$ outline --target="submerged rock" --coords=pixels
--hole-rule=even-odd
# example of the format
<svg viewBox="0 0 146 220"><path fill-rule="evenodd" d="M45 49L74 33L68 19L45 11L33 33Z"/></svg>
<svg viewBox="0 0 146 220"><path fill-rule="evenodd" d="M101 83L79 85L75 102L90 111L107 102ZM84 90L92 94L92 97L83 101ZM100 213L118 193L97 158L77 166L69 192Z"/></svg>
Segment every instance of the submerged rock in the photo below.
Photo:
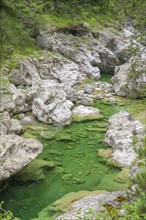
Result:
<svg viewBox="0 0 146 220"><path fill-rule="evenodd" d="M0 148L0 181L2 181L7 178L16 173L19 171L33 160L37 155L41 153L43 147L39 141L32 139L24 139L24 138L17 135L1 135Z"/></svg>
<svg viewBox="0 0 146 220"><path fill-rule="evenodd" d="M73 175L71 174L64 174L61 179L61 180L66 182L67 180L67 182L72 180Z"/></svg>
<svg viewBox="0 0 146 220"><path fill-rule="evenodd" d="M78 105L80 106L75 107L72 112L73 114L73 121L78 122L84 121L88 121L93 120L100 119L102 118L102 114L101 116L99 109L92 107L87 107L86 105L86 107L82 105Z"/></svg>
<svg viewBox="0 0 146 220"><path fill-rule="evenodd" d="M85 182L85 180L80 178L73 178L73 182L77 184L84 184Z"/></svg>
<svg viewBox="0 0 146 220"><path fill-rule="evenodd" d="M56 134L55 139L58 141L72 141L72 139L71 135L66 132L63 132Z"/></svg>
<svg viewBox="0 0 146 220"><path fill-rule="evenodd" d="M104 142L108 145L112 147L113 151L112 156L115 161L120 164L124 166L130 166L133 161L135 160L138 155L134 149L134 148L138 149L143 147L142 142L144 135L144 126L138 121L133 119L129 113L125 111L122 111L110 117L108 127L107 133L106 133Z"/></svg>
<svg viewBox="0 0 146 220"><path fill-rule="evenodd" d="M53 162L43 160L39 159L36 159L34 160L17 174L15 178L20 181L26 182L29 181L34 181L43 180L45 177L44 172L45 170L49 170L53 168L55 167L53 166L55 166Z"/></svg>

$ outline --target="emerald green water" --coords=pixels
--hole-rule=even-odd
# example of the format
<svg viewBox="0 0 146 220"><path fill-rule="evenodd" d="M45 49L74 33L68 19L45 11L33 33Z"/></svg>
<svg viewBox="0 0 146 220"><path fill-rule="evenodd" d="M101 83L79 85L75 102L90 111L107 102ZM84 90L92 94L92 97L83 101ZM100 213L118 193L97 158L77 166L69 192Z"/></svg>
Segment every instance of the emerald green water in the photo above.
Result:
<svg viewBox="0 0 146 220"><path fill-rule="evenodd" d="M43 144L44 148L43 153L37 157L42 160L53 161L56 167L52 170L45 171L45 176L44 180L35 182L31 181L26 183L18 181L14 177L9 180L9 186L0 196L0 201L5 201L4 208L12 211L15 216L19 217L23 220L29 220L37 216L37 213L50 204L70 192L76 192L82 190L89 190L89 191L101 189L110 191L124 189L126 185L113 181L121 169L105 165L98 160L97 153L98 149L105 148L103 142L108 118L123 108L123 106L111 105L97 101L94 105L100 109L104 117L102 120L83 123L73 123L69 126L64 128L58 128L48 125L44 125L40 123L27 126L24 136L35 137ZM55 135L55 138L49 140L42 137L42 134L48 134ZM66 174L70 174L68 179L64 180ZM139 112L132 108L130 111Z"/></svg>

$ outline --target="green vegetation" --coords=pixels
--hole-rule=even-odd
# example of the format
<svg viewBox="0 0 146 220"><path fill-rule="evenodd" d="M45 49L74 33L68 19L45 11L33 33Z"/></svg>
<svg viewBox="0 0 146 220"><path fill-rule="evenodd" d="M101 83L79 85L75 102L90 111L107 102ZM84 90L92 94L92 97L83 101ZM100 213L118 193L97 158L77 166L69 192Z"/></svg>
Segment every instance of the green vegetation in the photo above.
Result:
<svg viewBox="0 0 146 220"><path fill-rule="evenodd" d="M0 220L21 220L18 218L14 217L12 212L10 211L6 211L5 208L4 210L2 206L3 204L1 201L0 206Z"/></svg>
<svg viewBox="0 0 146 220"><path fill-rule="evenodd" d="M120 27L123 21L127 19L131 19L130 21L137 25L138 28L142 28L146 26L145 9L146 11L146 2L143 0L136 1L138 0L124 0L124 2L120 0L99 0L95 1L83 0L85 1L77 0L67 0L69 1L61 0L51 0L47 1L43 0L30 1L26 1L20 0L21 1L9 0L1 0L0 5L0 61L10 58L12 54L30 54L34 49L37 50L35 39L39 32L40 28L51 26L55 26L59 28L74 25L81 23L85 23L92 27L98 26L100 29L106 23L110 24L110 26L114 25L114 27Z"/></svg>

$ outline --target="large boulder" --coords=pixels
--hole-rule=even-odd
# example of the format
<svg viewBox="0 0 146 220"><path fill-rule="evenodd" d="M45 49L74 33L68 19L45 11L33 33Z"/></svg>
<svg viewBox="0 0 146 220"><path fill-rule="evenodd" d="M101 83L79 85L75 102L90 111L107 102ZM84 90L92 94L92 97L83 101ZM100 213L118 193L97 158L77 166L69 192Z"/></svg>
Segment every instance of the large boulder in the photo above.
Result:
<svg viewBox="0 0 146 220"><path fill-rule="evenodd" d="M145 66L146 60L146 54L144 53L140 55L132 58L131 58L129 62L115 68L115 75L116 76L112 77L112 81L114 88L115 93L120 96L125 96L133 98L145 97L146 95L145 91L146 87L146 64Z"/></svg>
<svg viewBox="0 0 146 220"><path fill-rule="evenodd" d="M144 126L138 121L133 119L129 113L125 111L122 111L110 117L108 125L108 129L106 133L104 142L108 145L112 147L113 150L112 155L114 161L124 166L130 166L133 161L135 160L138 155L135 150L140 148L143 146L142 142L144 134Z"/></svg>
<svg viewBox="0 0 146 220"><path fill-rule="evenodd" d="M114 72L114 70L115 66L119 64L119 62L117 58L112 51L111 51L107 48L102 45L99 45L97 48L97 50L100 56L101 63L99 65L100 70L104 73L109 73L109 74Z"/></svg>
<svg viewBox="0 0 146 220"><path fill-rule="evenodd" d="M20 170L32 161L37 155L41 153L43 147L39 141L32 139L25 139L22 137L12 134L14 135L1 135L0 148L0 181L2 181L8 178L19 171Z"/></svg>
<svg viewBox="0 0 146 220"><path fill-rule="evenodd" d="M71 109L73 105L72 101L66 100L66 93L61 89L55 83L53 84L51 89L50 84L47 84L46 87L41 87L38 93L39 95L39 97L35 99L34 100L32 108L33 112L33 113L37 118L39 120L46 123L61 124L65 125L70 123L72 119L72 116Z"/></svg>

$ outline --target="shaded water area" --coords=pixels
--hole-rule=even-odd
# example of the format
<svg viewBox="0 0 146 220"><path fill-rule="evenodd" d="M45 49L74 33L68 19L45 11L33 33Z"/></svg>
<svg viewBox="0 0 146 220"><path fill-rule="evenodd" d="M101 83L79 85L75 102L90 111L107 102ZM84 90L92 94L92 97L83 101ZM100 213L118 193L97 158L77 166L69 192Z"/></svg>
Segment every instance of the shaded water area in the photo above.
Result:
<svg viewBox="0 0 146 220"><path fill-rule="evenodd" d="M83 190L87 190L91 191L96 190L106 190L110 191L122 189L125 189L125 184L119 183L114 180L119 172L119 168L108 166L100 162L97 153L98 149L107 147L103 143L105 133L108 119L110 116L123 109L123 105L110 105L99 100L93 105L100 109L104 119L89 122L79 123L72 123L71 125L64 128L59 128L54 126L46 125L40 123L27 125L24 135L26 137L33 137L38 139L43 144L44 148L43 153L37 157L41 159L54 162L55 168L51 170L46 170L44 179L36 182L30 181L25 183L18 180L14 177L10 179L8 188L0 195L0 199L5 202L4 208L11 210L15 216L19 217L23 220L29 220L37 216L37 213L50 204L70 192L75 192ZM131 105L127 100L126 106L127 110L133 114L137 114L144 109L143 101L139 100L135 101L130 101Z"/></svg>

